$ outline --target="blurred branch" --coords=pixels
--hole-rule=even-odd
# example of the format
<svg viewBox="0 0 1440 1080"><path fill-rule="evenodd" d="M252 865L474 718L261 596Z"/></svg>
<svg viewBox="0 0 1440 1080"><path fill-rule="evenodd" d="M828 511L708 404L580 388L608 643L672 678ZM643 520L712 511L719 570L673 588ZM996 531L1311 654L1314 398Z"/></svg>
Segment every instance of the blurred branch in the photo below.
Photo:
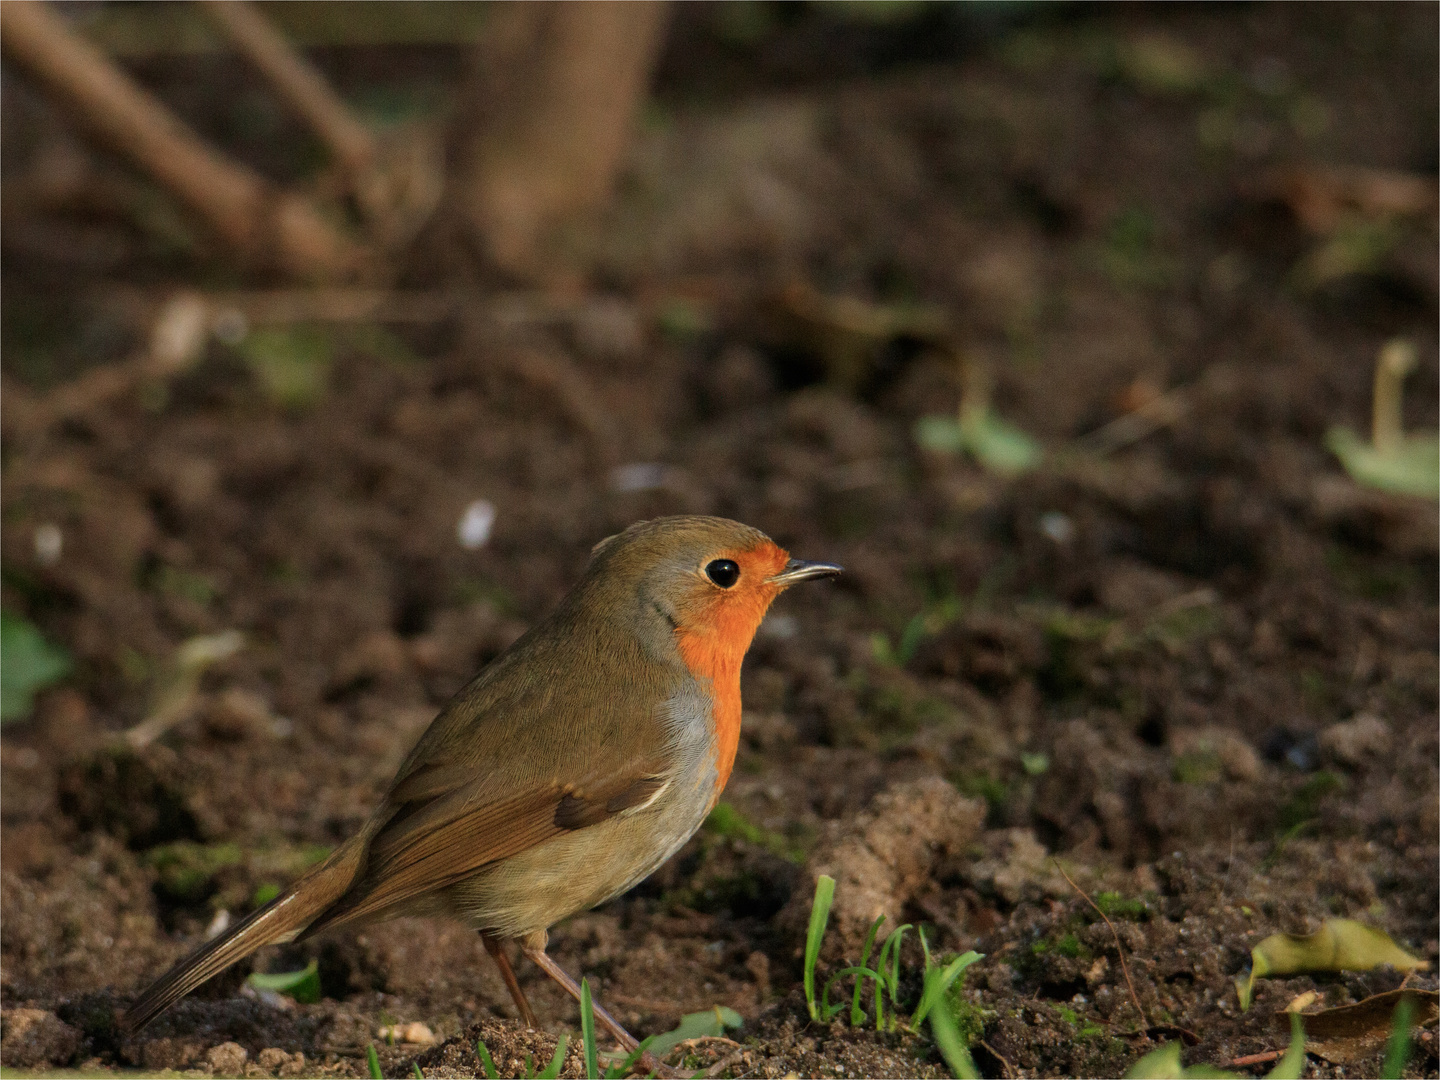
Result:
<svg viewBox="0 0 1440 1080"><path fill-rule="evenodd" d="M668 10L664 3L603 0L580 4L549 2L493 5L493 23L477 49L476 66L460 115L460 169L454 194L467 226L495 264L512 273L533 277L539 271L536 246L546 232L568 216L598 204L609 195L661 44Z"/></svg>
<svg viewBox="0 0 1440 1080"><path fill-rule="evenodd" d="M204 0L205 10L268 81L275 91L327 146L336 159L344 185L353 196L374 238L384 247L393 250L413 237L429 218L440 201L444 185L444 159L437 133L421 123L408 125L383 138L377 138L322 76L253 4L245 0Z"/></svg>
<svg viewBox="0 0 1440 1080"><path fill-rule="evenodd" d="M363 251L332 227L303 196L275 190L255 172L215 151L124 72L78 36L40 0L10 0L4 6L0 48L70 109L91 133L129 159L200 216L229 245L252 263L271 264L304 279L330 279L348 276L359 268Z"/></svg>
<svg viewBox="0 0 1440 1080"><path fill-rule="evenodd" d="M239 49L260 71L289 106L307 123L337 158L347 173L358 174L368 169L376 159L377 147L372 134L350 111L345 103L314 67L303 58L248 0L204 0L204 9Z"/></svg>
<svg viewBox="0 0 1440 1080"><path fill-rule="evenodd" d="M146 383L164 382L187 369L200 358L210 332L211 308L199 294L186 290L170 295L151 323L146 347L126 361L96 367L42 395L34 395L16 383L5 385L5 427L12 438L28 439L38 437L56 424L84 414Z"/></svg>

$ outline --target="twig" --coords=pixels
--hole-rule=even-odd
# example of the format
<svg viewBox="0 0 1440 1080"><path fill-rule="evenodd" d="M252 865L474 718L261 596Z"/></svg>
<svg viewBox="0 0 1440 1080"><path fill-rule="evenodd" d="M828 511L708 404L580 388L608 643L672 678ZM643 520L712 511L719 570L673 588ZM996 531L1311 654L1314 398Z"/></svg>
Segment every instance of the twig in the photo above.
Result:
<svg viewBox="0 0 1440 1080"><path fill-rule="evenodd" d="M1285 1051L1281 1050L1273 1050L1264 1052L1238 1057L1226 1063L1225 1068L1245 1067L1267 1063L1282 1057Z"/></svg>
<svg viewBox="0 0 1440 1080"><path fill-rule="evenodd" d="M374 135L326 80L251 3L241 0L205 0L206 10L299 117L310 126L336 157L344 184L352 194L374 238L392 251L413 237L427 221L440 201L444 185L444 154L437 134L424 124L410 124L381 138Z"/></svg>
<svg viewBox="0 0 1440 1080"><path fill-rule="evenodd" d="M985 1040L980 1040L978 1045L982 1047L996 1059L1000 1064L1002 1068L1004 1077L1008 1080L1016 1074L1014 1068L1007 1059Z"/></svg>
<svg viewBox="0 0 1440 1080"><path fill-rule="evenodd" d="M352 274L362 264L363 250L330 226L307 199L295 193L274 190L261 176L212 148L161 103L91 45L72 32L65 21L39 0L14 0L4 5L3 51L59 98L96 137L128 158L201 217L230 246L255 263L273 262L288 273L307 278L334 279Z"/></svg>
<svg viewBox="0 0 1440 1080"><path fill-rule="evenodd" d="M459 311L465 302L464 298L442 292L336 288L211 293L210 300L217 312L236 311L251 325L278 325L306 322L340 323L365 322L424 324L443 322Z"/></svg>
<svg viewBox="0 0 1440 1080"><path fill-rule="evenodd" d="M1052 861L1067 882L1100 916L1109 928L1115 941L1122 970L1132 1002L1140 1015L1142 1023L1149 1024L1148 1018L1140 1002L1129 973L1122 944L1117 931L1109 918L1087 893L1076 884L1057 859L1052 856Z"/></svg>
<svg viewBox="0 0 1440 1080"><path fill-rule="evenodd" d="M1141 440L1156 431L1177 422L1185 416L1191 407L1184 387L1155 398L1134 410L1077 439L1073 445L1076 450L1101 456L1105 456Z"/></svg>
<svg viewBox="0 0 1440 1080"><path fill-rule="evenodd" d="M357 174L369 168L378 154L375 139L318 71L301 55L290 44L256 8L245 0L205 0L204 9L239 49L260 71L276 91L322 140L350 174Z"/></svg>
<svg viewBox="0 0 1440 1080"><path fill-rule="evenodd" d="M718 1077L720 1073L743 1059L745 1051L741 1048L722 1058L710 1066L704 1071L703 1075L708 1078Z"/></svg>
<svg viewBox="0 0 1440 1080"><path fill-rule="evenodd" d="M44 395L32 397L14 386L6 391L20 396L24 407L12 416L13 429L23 437L34 437L65 420L82 415L146 382L163 382L183 372L201 356L210 331L211 309L200 295L186 290L168 296L150 322L148 346L124 361L95 367Z"/></svg>

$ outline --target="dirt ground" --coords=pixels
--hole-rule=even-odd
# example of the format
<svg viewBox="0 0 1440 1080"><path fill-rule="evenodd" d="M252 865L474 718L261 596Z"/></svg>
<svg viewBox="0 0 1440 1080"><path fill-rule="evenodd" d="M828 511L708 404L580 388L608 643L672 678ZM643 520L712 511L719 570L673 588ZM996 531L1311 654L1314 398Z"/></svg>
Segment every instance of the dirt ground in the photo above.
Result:
<svg viewBox="0 0 1440 1080"><path fill-rule="evenodd" d="M387 1075L475 1076L477 1036L511 1076L579 1026L575 1007L533 967L518 971L546 1031L526 1032L473 932L409 919L264 952L208 984L133 1039L118 1035L114 1013L207 932L356 830L415 738L452 693L557 601L596 541L639 519L678 512L728 515L762 528L799 557L841 562L845 576L783 597L744 666L745 728L725 814L630 894L554 928L551 953L638 1034L718 1004L739 1011L745 1026L671 1058L722 1077L946 1075L929 1037L810 1022L800 987L804 924L816 872L841 880L821 973L859 960L858 927L875 911L921 926L941 954L979 950L957 1004L984 1076L1116 1076L1161 1043L1181 1038L1185 1063L1220 1064L1287 1045L1273 1014L1311 988L1331 1007L1400 986L1394 970L1262 980L1246 1013L1232 984L1259 938L1341 916L1369 921L1430 965L1407 985L1437 988L1437 535L1435 503L1357 488L1323 447L1331 424L1369 430L1373 362L1384 341L1408 336L1421 358L1404 400L1407 428L1437 426L1437 260L1434 216L1390 222L1384 250L1338 274L1304 276L1326 238L1308 231L1272 170L1359 165L1436 176L1438 10L1433 4L1057 8L1040 17L936 10L913 24L831 32L769 9L760 35L721 34L713 7L682 14L616 206L564 242L586 288L552 303L475 278L443 235L421 239L405 283L466 289L463 315L434 326L335 330L330 362L309 394L278 395L241 348L213 341L200 364L168 386L145 386L48 427L33 422L42 393L137 342L97 287L237 286L208 259L102 213L4 225L3 601L72 653L77 667L0 742L4 1058L10 1069L361 1077L373 1041ZM991 373L994 409L1052 451L1039 469L1014 478L915 444L915 420L958 405L955 355L918 331L871 332L849 376L843 348L776 309L792 283L884 306L934 305L971 366ZM274 175L293 168L295 133L233 60L217 57L138 68L180 111ZM144 750L119 749L182 641L236 628L245 646L206 670L184 718ZM376 52L379 59L322 57L340 84L458 79L452 51ZM1185 407L1143 438L1109 450L1075 441L1169 390ZM48 115L6 74L7 173L42 143ZM323 999L305 1006L244 988L249 971L291 971L317 959ZM480 498L496 508L492 536L476 550L457 543L457 521ZM1376 1075L1383 1046L1343 1063L1311 1055L1306 1076ZM1405 1076L1437 1075L1434 1027L1416 1038ZM434 1044L376 1041L380 1025L423 1022ZM913 935L903 953L904 993L917 998L922 963ZM42 557L35 530L60 526L60 557ZM1077 891L1108 894L1114 934Z"/></svg>

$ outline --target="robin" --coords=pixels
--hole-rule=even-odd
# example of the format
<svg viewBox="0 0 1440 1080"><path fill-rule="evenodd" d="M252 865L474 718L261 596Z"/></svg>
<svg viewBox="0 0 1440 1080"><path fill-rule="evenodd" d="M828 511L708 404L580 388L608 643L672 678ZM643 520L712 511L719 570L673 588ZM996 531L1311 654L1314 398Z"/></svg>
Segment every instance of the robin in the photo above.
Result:
<svg viewBox="0 0 1440 1080"><path fill-rule="evenodd" d="M677 516L641 522L595 545L582 577L554 611L485 668L430 724L361 831L267 905L184 959L144 992L122 1019L135 1032L187 992L262 946L402 915L448 915L478 929L527 1025L537 1023L501 944L508 940L578 1001L581 989L546 953L549 926L629 890L678 850L712 810L731 773L741 726L740 670L755 633L775 596L794 583L841 573L835 564L798 561L755 528L719 517ZM638 1044L608 1013L597 1006L595 1015L628 1052Z"/></svg>

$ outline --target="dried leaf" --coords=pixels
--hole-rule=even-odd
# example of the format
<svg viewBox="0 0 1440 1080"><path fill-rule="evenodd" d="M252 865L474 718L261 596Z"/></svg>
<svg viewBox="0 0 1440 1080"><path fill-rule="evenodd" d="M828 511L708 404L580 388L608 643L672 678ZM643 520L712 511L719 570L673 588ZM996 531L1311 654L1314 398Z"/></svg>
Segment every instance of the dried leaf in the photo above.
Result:
<svg viewBox="0 0 1440 1080"><path fill-rule="evenodd" d="M1396 1009L1405 998L1413 1002L1412 1026L1421 1027L1433 1023L1440 1014L1440 994L1434 991L1399 989L1369 997L1355 1004L1324 1010L1304 1016L1308 1041L1305 1050L1335 1064L1345 1065L1376 1054L1391 1036ZM1276 1014L1273 1021L1276 1027L1288 1027L1288 1012Z"/></svg>

